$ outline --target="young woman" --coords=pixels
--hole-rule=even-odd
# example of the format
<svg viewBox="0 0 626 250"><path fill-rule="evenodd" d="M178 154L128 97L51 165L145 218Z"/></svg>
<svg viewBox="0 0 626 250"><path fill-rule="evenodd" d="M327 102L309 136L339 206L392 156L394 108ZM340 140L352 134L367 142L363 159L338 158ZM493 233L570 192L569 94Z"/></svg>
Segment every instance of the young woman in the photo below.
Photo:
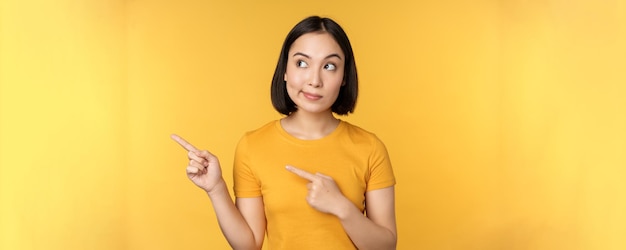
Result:
<svg viewBox="0 0 626 250"><path fill-rule="evenodd" d="M275 109L286 116L245 134L237 146L234 163L234 190L236 199L234 204L222 175L218 159L208 151L198 149L176 135L171 136L188 151L187 176L198 186L207 192L213 205L222 232L233 249L261 249L266 233L269 249L395 249L397 239L394 200L395 179L385 146L375 135L347 122L337 119L333 114L344 115L353 112L357 97L358 83L353 51L347 36L341 27L331 19L312 16L300 21L286 37L272 81L271 96Z"/></svg>

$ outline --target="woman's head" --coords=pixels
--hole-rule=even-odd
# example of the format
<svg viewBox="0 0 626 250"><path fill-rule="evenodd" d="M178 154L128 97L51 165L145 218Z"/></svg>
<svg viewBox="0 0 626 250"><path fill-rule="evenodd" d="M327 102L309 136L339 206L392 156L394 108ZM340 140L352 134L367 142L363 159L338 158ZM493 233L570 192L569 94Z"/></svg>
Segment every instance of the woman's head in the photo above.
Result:
<svg viewBox="0 0 626 250"><path fill-rule="evenodd" d="M343 115L353 112L358 94L358 81L355 61L351 45L347 36L343 29L335 22L328 18L323 18L316 16L311 16L298 23L289 33L286 38L282 47L277 66L272 80L271 93L272 104L277 111L283 114L288 115L297 110L296 104L288 95L285 81L290 51L295 41L303 35L311 33L325 33L330 35L341 49L345 58L343 58L343 82L336 99L331 107L332 112Z"/></svg>

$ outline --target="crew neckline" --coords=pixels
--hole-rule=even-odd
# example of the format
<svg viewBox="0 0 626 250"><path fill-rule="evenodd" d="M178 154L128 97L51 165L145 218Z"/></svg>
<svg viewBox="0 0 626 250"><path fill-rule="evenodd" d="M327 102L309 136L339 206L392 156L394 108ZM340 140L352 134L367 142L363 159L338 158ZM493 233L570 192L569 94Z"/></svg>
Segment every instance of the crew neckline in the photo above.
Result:
<svg viewBox="0 0 626 250"><path fill-rule="evenodd" d="M299 144L314 144L326 141L331 139L335 137L342 132L345 128L346 122L340 119L338 124L336 128L332 132L321 138L317 139L301 139L294 136L290 134L283 128L281 123L281 119L277 119L274 123L277 130L281 136L289 141Z"/></svg>

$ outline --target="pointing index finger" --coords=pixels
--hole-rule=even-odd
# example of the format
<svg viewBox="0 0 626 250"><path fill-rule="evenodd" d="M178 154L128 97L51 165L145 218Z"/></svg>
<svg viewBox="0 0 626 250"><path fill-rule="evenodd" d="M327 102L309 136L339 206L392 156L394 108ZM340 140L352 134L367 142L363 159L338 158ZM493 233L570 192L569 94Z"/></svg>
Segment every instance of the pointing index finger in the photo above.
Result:
<svg viewBox="0 0 626 250"><path fill-rule="evenodd" d="M304 170L288 165L287 164L286 169L289 171L301 177L310 181L314 181L316 179L316 175L310 173Z"/></svg>
<svg viewBox="0 0 626 250"><path fill-rule="evenodd" d="M171 138L188 151L198 151L194 146L185 140L181 137L175 134L173 134L172 133Z"/></svg>

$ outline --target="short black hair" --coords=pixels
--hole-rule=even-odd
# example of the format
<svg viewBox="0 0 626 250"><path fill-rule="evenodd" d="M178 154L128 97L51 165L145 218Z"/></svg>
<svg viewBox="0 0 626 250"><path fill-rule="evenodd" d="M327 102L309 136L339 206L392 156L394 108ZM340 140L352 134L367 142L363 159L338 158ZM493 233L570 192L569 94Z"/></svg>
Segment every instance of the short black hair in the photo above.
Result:
<svg viewBox="0 0 626 250"><path fill-rule="evenodd" d="M355 60L351 44L347 36L342 27L330 18L324 18L317 16L311 16L304 19L294 26L287 36L283 44L271 85L271 98L274 108L281 114L288 115L297 110L297 108L295 104L288 95L284 78L286 71L289 50L296 39L305 34L315 32L325 32L331 35L341 48L345 58L343 85L340 89L338 96L331 108L332 112L341 115L346 115L353 112L355 107L358 94L358 80Z"/></svg>

